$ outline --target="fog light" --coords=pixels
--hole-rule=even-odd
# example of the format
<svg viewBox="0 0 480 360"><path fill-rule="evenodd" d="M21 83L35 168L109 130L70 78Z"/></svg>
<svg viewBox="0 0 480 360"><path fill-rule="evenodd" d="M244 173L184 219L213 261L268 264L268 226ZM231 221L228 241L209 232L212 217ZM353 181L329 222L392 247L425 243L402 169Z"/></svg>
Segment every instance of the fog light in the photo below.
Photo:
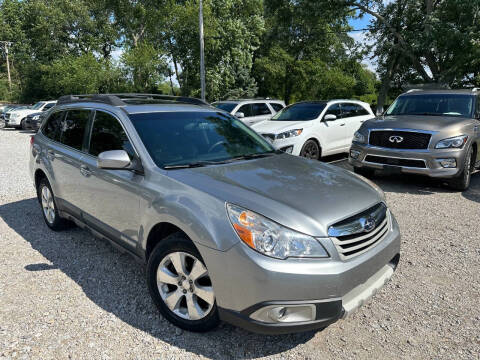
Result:
<svg viewBox="0 0 480 360"><path fill-rule="evenodd" d="M293 150L293 146L287 146L289 147L284 147L280 149L282 151L289 154L292 154Z"/></svg>
<svg viewBox="0 0 480 360"><path fill-rule="evenodd" d="M358 159L361 153L361 152L354 150L350 150L350 157L354 159Z"/></svg>
<svg viewBox="0 0 480 360"><path fill-rule="evenodd" d="M254 312L254 313L249 316L254 320L266 323L283 323L304 322L316 320L316 307L312 304L305 304L303 305L272 305L264 307Z"/></svg>
<svg viewBox="0 0 480 360"><path fill-rule="evenodd" d="M444 159L437 159L437 160L443 168L455 168L457 167L457 163L455 158L448 158Z"/></svg>

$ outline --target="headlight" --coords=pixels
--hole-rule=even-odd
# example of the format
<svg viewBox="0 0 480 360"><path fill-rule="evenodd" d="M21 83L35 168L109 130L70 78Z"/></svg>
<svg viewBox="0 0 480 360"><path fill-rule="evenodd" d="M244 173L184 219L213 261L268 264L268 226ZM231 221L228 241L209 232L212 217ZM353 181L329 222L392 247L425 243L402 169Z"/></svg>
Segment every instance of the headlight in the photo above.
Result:
<svg viewBox="0 0 480 360"><path fill-rule="evenodd" d="M356 132L355 132L353 137L353 141L360 143L366 143L366 137L358 131Z"/></svg>
<svg viewBox="0 0 480 360"><path fill-rule="evenodd" d="M40 115L37 115L32 118L35 122L36 121L40 118Z"/></svg>
<svg viewBox="0 0 480 360"><path fill-rule="evenodd" d="M308 257L323 258L330 256L317 239L312 237L292 230L282 226L262 216L251 211L232 204L227 204L227 212L233 227L241 240L255 250L265 255L279 259L285 259L289 257Z"/></svg>
<svg viewBox="0 0 480 360"><path fill-rule="evenodd" d="M276 139L284 139L299 136L303 131L303 129L294 129L296 130L291 130L281 133L276 136Z"/></svg>
<svg viewBox="0 0 480 360"><path fill-rule="evenodd" d="M461 136L460 136L444 139L438 142L435 147L436 149L457 148L462 148L467 141L468 137L467 135L463 135Z"/></svg>

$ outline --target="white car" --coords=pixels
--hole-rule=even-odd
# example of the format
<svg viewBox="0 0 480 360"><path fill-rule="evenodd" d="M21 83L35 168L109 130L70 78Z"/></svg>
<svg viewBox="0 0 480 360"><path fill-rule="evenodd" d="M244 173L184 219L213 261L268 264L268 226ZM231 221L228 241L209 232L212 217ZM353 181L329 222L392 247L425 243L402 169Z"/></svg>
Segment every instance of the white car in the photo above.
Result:
<svg viewBox="0 0 480 360"><path fill-rule="evenodd" d="M300 102L287 107L275 115L269 120L254 124L252 128L271 142L276 148L288 153L314 159L319 159L323 156L332 155L349 151L354 134L365 121L375 117L369 105L363 102L354 100L334 100L330 101L314 101Z"/></svg>
<svg viewBox="0 0 480 360"><path fill-rule="evenodd" d="M275 114L284 108L285 108L285 103L279 100L263 99L244 99L242 100L231 100L215 102L212 105L233 115L246 124L250 126L262 121L270 119Z"/></svg>
<svg viewBox="0 0 480 360"><path fill-rule="evenodd" d="M57 102L55 99L51 101L41 101L30 107L24 107L17 109L12 109L11 111L7 112L5 116L5 120L6 126L11 127L26 129L26 124L25 122L28 115L39 112L46 111L55 106Z"/></svg>

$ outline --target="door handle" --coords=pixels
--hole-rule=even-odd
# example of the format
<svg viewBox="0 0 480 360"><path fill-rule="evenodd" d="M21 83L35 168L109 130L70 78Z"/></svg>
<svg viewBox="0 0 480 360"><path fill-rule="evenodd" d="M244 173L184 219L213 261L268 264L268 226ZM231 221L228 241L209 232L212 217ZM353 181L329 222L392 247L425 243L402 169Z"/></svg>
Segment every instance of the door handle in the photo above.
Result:
<svg viewBox="0 0 480 360"><path fill-rule="evenodd" d="M338 125L343 126L347 125L345 124L347 123L341 123Z"/></svg>
<svg viewBox="0 0 480 360"><path fill-rule="evenodd" d="M88 177L92 174L92 172L87 166L83 165L81 166L80 167L80 171L83 176Z"/></svg>

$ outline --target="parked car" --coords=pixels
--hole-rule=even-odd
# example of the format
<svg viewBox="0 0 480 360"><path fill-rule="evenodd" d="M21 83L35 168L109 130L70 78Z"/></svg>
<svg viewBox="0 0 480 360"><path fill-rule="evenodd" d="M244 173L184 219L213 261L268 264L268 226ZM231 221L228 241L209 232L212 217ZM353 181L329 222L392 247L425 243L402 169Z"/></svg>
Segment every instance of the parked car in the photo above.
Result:
<svg viewBox="0 0 480 360"><path fill-rule="evenodd" d="M32 129L30 130L38 131L39 128L43 119L47 112L36 112L38 113L33 113L28 115L25 120L25 129Z"/></svg>
<svg viewBox="0 0 480 360"><path fill-rule="evenodd" d="M376 170L397 174L404 173L419 174L447 180L453 189L464 190L469 187L471 175L475 168L480 166L480 89L466 90L410 91L398 97L382 117L365 122L355 135L350 152L349 162L353 165L356 172L369 176Z"/></svg>
<svg viewBox="0 0 480 360"><path fill-rule="evenodd" d="M41 101L37 103L31 107L25 108L20 108L11 110L6 113L7 126L12 127L26 129L25 121L27 116L31 114L43 111L46 111L55 106L57 100L51 101Z"/></svg>
<svg viewBox="0 0 480 360"><path fill-rule="evenodd" d="M378 290L392 275L399 261L400 239L398 224L388 208L382 191L371 182L347 170L278 152L263 138L233 116L210 106L197 99L136 95L123 96L99 95L91 97L69 96L61 98L36 135L32 137L30 169L45 222L54 231L64 229L70 219L99 237L107 239L146 264L147 282L152 298L162 314L176 326L192 331L208 331L222 320L259 332L280 333L322 328L350 314Z"/></svg>
<svg viewBox="0 0 480 360"><path fill-rule="evenodd" d="M256 124L252 128L269 140L278 149L291 154L317 160L324 156L349 152L353 136L363 122L374 117L373 113L368 104L360 101L350 100L332 100L330 101L312 101L300 102L289 106L278 113L269 120Z"/></svg>
<svg viewBox="0 0 480 360"><path fill-rule="evenodd" d="M3 106L1 111L0 112L0 119L5 120L6 118L6 113L13 110L13 109L22 107L24 106L18 105L14 105L10 104L10 105Z"/></svg>
<svg viewBox="0 0 480 360"><path fill-rule="evenodd" d="M254 124L271 118L272 116L285 107L285 103L279 100L261 99L246 99L242 100L233 100L214 102L212 105L235 116L245 123L250 126Z"/></svg>

